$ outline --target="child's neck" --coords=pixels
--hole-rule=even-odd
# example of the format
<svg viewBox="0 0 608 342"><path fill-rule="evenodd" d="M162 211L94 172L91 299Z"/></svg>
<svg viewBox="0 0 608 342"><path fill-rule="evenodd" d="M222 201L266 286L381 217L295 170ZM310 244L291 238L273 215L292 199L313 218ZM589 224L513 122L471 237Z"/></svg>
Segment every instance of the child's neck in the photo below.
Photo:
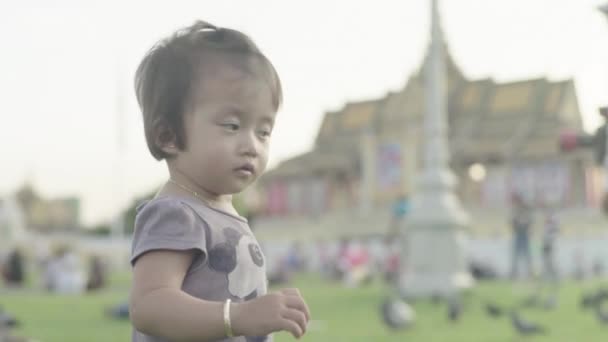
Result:
<svg viewBox="0 0 608 342"><path fill-rule="evenodd" d="M205 189L204 187L200 186L194 182L187 179L187 177L180 177L177 175L172 175L169 181L164 185L159 194L171 194L192 197L199 201L200 201L211 207L239 216L232 203L232 195L219 195Z"/></svg>

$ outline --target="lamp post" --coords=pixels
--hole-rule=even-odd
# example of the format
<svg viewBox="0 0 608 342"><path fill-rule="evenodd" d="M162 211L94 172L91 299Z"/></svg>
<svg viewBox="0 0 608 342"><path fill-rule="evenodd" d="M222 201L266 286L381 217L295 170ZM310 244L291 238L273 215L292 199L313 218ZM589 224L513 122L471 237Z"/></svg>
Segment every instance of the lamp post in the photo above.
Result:
<svg viewBox="0 0 608 342"><path fill-rule="evenodd" d="M603 117L605 121L605 130L606 138L605 153L603 158L604 174L604 195L603 200L602 207L607 214L608 212L608 108L604 107L600 109L600 113ZM608 20L608 3L605 4L598 7L598 10L603 13Z"/></svg>
<svg viewBox="0 0 608 342"><path fill-rule="evenodd" d="M469 218L453 191L457 181L454 175L449 168L448 125L446 106L446 83L444 41L438 7L438 0L431 0L431 41L424 67L425 75L426 114L424 118L424 134L423 169L416 181L416 189L412 197L411 212L405 222L407 232L403 241L403 267L399 282L399 289L403 297L419 297L435 295L447 297L473 285L473 280L468 270L463 251L464 234L462 228L468 225Z"/></svg>

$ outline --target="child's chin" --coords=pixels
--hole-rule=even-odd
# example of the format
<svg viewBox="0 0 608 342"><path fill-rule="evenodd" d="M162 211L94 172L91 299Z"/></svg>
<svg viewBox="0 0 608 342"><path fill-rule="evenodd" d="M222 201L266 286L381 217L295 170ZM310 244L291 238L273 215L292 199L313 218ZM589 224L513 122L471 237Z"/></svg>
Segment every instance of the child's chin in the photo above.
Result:
<svg viewBox="0 0 608 342"><path fill-rule="evenodd" d="M227 194L236 194L241 192L245 190L252 182L251 181L243 182L235 182L231 184L226 188L224 192Z"/></svg>

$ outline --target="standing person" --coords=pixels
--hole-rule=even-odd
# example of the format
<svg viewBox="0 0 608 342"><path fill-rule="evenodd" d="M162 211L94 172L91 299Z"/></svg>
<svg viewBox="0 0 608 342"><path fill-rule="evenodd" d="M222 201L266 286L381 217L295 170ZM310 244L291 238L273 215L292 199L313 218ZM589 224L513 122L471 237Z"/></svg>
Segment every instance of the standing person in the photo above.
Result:
<svg viewBox="0 0 608 342"><path fill-rule="evenodd" d="M557 282L558 278L557 269L555 263L555 245L559 231L559 221L554 208L547 208L545 212L545 217L542 244L543 268L544 278L552 282Z"/></svg>
<svg viewBox="0 0 608 342"><path fill-rule="evenodd" d="M25 279L25 263L23 253L19 248L15 248L9 255L7 259L6 263L3 269L3 274L5 282L9 286L16 287L20 287L24 285Z"/></svg>
<svg viewBox="0 0 608 342"><path fill-rule="evenodd" d="M259 50L249 37L238 31L199 21L157 43L146 55L137 70L135 81L137 98L143 114L144 129L148 146L155 159L166 161L170 177L154 198L138 207L132 246L133 285L130 300L130 317L134 328L132 341L143 342L173 341L177 340L251 342L271 341L273 332L284 330L299 338L305 333L310 314L304 300L297 289L284 289L267 295L266 261L246 219L238 215L232 203L232 195L242 192L261 175L267 164L269 142L276 114L281 101L280 81L272 64Z"/></svg>
<svg viewBox="0 0 608 342"><path fill-rule="evenodd" d="M101 289L105 287L107 283L107 272L106 267L100 255L93 255L89 262L89 266L88 277L86 287L86 291L92 291Z"/></svg>
<svg viewBox="0 0 608 342"><path fill-rule="evenodd" d="M559 278L556 265L555 264L555 246L558 234L559 234L559 221L555 209L550 206L546 206L544 212L544 222L542 242L542 258L543 272L541 290L542 292L542 287L549 287L549 296L545 305L550 306L554 306L557 300L558 282Z"/></svg>
<svg viewBox="0 0 608 342"><path fill-rule="evenodd" d="M519 268L519 260L522 259L525 263L527 278L531 275L533 270L531 254L530 235L531 226L533 222L532 211L530 207L519 193L513 196L513 204L511 222L513 233L513 246L511 270L511 278L514 279L517 277Z"/></svg>

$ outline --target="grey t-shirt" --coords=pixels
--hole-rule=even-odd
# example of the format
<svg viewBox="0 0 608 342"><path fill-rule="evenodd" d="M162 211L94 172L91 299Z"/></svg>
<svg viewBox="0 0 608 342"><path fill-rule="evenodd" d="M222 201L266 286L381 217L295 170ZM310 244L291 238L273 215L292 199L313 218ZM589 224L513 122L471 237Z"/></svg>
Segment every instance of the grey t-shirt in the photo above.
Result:
<svg viewBox="0 0 608 342"><path fill-rule="evenodd" d="M260 248L245 219L212 208L199 201L185 197L169 196L162 196L143 203L138 207L132 244L131 264L134 265L138 257L149 251L162 249L167 250L189 250L194 249L199 252L186 274L182 286L182 290L195 297L211 301L224 301L229 298L234 302L247 301L267 293L267 280L265 266L265 260ZM240 336L220 341L241 342L272 342L272 336L250 337ZM133 329L132 342L165 342L165 339L145 335Z"/></svg>

